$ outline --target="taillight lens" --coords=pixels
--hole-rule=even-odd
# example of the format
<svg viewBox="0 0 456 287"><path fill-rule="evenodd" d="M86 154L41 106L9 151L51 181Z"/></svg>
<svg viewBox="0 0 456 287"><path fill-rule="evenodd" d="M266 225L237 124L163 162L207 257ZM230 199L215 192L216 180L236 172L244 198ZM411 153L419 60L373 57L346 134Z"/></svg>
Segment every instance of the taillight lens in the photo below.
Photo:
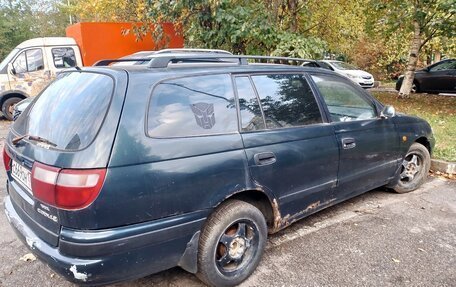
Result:
<svg viewBox="0 0 456 287"><path fill-rule="evenodd" d="M55 188L58 176L60 169L35 162L32 169L32 179L31 183L34 196L41 201L55 206Z"/></svg>
<svg viewBox="0 0 456 287"><path fill-rule="evenodd" d="M11 167L11 158L9 154L8 154L6 150L6 146L4 146L3 151L3 159L4 167L6 171L10 171Z"/></svg>
<svg viewBox="0 0 456 287"><path fill-rule="evenodd" d="M56 202L56 206L67 209L78 209L83 208L91 204L95 200L99 193L103 184L106 172L106 169L93 169L91 170L62 170L58 177L56 188L56 194L55 198Z"/></svg>
<svg viewBox="0 0 456 287"><path fill-rule="evenodd" d="M39 200L59 208L72 210L86 207L92 203L97 197L100 191L104 181L106 173L106 169L94 169L82 170L60 169L35 162L32 171L32 188L34 196Z"/></svg>

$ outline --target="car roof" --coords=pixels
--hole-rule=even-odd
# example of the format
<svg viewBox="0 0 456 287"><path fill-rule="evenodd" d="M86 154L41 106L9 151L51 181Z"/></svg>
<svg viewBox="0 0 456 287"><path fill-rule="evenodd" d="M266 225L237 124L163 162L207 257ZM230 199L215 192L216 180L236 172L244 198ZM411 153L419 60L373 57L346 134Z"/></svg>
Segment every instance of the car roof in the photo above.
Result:
<svg viewBox="0 0 456 287"><path fill-rule="evenodd" d="M77 45L76 41L72 38L68 37L41 37L39 38L35 38L24 41L17 46L19 49L32 47L37 46L47 46L68 45Z"/></svg>
<svg viewBox="0 0 456 287"><path fill-rule="evenodd" d="M133 74L141 74L152 73L159 77L171 74L174 75L190 75L210 73L212 74L227 73L247 73L258 72L262 73L291 72L314 72L316 71L334 75L334 72L317 67L299 66L299 62L318 62L314 60L295 58L260 56L230 55L215 55L212 53L199 53L195 54L189 53L175 53L167 55L154 55L150 58L134 59L140 61L146 61L148 62L140 65L111 65L110 59L105 62L101 62L100 65L96 65L95 69L104 67L103 68L126 71ZM247 61L248 60L261 61L253 63ZM264 63L264 61L271 61L272 59L273 63ZM115 64L118 60L112 60ZM295 65L290 65L291 61ZM289 64L282 64L285 62Z"/></svg>
<svg viewBox="0 0 456 287"><path fill-rule="evenodd" d="M274 64L259 64L239 65L231 63L223 64L176 64L167 68L146 68L139 66L119 66L111 67L108 69L124 70L131 74L154 74L158 77L168 77L171 75L178 77L187 75L208 74L219 74L226 73L228 74L233 73L237 74L248 73L276 73L281 72L285 73L294 72L307 72L311 73L315 72L336 75L333 71L316 67L297 66Z"/></svg>

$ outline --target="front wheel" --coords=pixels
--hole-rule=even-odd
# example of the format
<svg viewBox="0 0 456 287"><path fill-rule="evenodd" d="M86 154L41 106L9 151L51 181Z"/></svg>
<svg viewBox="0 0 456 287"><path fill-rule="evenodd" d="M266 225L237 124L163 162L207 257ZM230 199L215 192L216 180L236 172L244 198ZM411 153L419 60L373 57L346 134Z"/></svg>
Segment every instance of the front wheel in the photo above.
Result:
<svg viewBox="0 0 456 287"><path fill-rule="evenodd" d="M198 278L210 286L234 286L239 284L246 279L253 273L260 261L265 247L267 236L267 227L265 218L259 209L252 205L246 202L238 200L228 200L215 210L215 211L208 219L202 231L199 243L198 258Z"/></svg>
<svg viewBox="0 0 456 287"><path fill-rule="evenodd" d="M13 120L13 115L14 105L21 101L22 99L23 98L15 97L11 97L4 101L1 108L2 108L2 112L4 116L7 120Z"/></svg>
<svg viewBox="0 0 456 287"><path fill-rule="evenodd" d="M404 193L412 191L416 189L424 182L427 177L430 167L430 156L429 152L426 147L418 143L413 143L410 148L405 157L402 163L400 173L400 177L398 183L392 188L398 193Z"/></svg>
<svg viewBox="0 0 456 287"><path fill-rule="evenodd" d="M415 80L412 85L411 92L414 93L420 93L420 90L419 85Z"/></svg>

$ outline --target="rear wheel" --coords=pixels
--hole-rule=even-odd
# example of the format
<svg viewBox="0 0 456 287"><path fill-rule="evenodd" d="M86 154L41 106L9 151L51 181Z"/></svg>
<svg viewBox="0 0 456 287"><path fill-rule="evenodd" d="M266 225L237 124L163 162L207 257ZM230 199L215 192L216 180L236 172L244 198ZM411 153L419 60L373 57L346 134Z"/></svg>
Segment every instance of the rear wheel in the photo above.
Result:
<svg viewBox="0 0 456 287"><path fill-rule="evenodd" d="M400 178L397 184L392 188L398 193L404 193L412 191L418 188L425 180L429 171L430 165L430 156L429 152L426 147L418 143L411 144L411 146L402 163L400 174Z"/></svg>
<svg viewBox="0 0 456 287"><path fill-rule="evenodd" d="M11 97L4 101L2 105L2 112L5 118L11 121L12 119L13 121L13 115L14 105L21 101L22 99L23 98L15 97Z"/></svg>
<svg viewBox="0 0 456 287"><path fill-rule="evenodd" d="M247 278L253 273L262 257L267 237L267 228L266 221L261 211L251 204L238 200L229 200L216 209L216 210L208 219L202 231L199 243L198 258L198 273L196 274L202 281L211 286L234 286L239 284Z"/></svg>

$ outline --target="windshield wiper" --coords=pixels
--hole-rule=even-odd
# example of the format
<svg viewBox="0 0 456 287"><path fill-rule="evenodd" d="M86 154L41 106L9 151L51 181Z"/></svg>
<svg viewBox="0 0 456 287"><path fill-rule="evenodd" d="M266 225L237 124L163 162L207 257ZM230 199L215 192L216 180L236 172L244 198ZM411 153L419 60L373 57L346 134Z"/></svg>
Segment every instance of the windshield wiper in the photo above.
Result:
<svg viewBox="0 0 456 287"><path fill-rule="evenodd" d="M47 144L51 146L55 147L58 145L44 138L37 136L26 134L12 139L12 144L16 146L18 143L24 139L32 140L35 141Z"/></svg>

